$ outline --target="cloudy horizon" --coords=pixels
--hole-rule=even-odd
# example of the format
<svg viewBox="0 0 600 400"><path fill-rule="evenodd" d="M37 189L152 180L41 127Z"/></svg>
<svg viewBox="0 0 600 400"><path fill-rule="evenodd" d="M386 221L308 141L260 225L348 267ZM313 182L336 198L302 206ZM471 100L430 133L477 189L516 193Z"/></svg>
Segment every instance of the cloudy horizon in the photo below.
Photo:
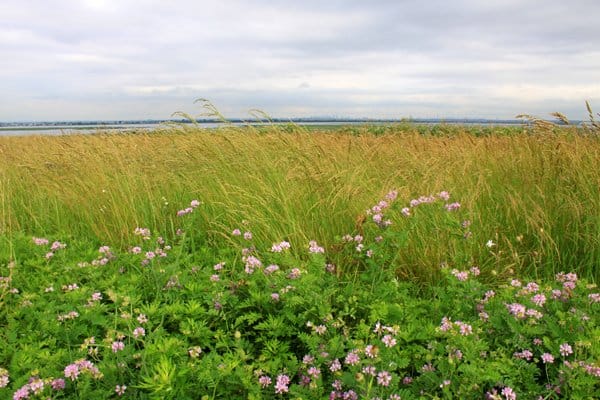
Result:
<svg viewBox="0 0 600 400"><path fill-rule="evenodd" d="M194 99L208 98L227 118L248 118L250 109L259 109L277 118L323 117L354 118L478 118L511 119L522 112L548 118L549 112L560 111L572 119L587 119L586 99L596 111L600 110L600 49L596 43L600 35L600 4L594 0L554 1L387 1L264 1L144 1L112 0L52 1L4 0L0 6L0 122L19 121L168 119L177 110L196 116L203 112Z"/></svg>

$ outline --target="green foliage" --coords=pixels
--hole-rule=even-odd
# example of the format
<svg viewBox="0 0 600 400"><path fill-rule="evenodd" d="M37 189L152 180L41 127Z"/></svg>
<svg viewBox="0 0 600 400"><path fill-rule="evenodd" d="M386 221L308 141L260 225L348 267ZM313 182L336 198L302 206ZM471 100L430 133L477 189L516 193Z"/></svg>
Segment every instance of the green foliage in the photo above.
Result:
<svg viewBox="0 0 600 400"><path fill-rule="evenodd" d="M444 192L404 204L394 190L374 205L352 234L340 236L328 250L314 241L296 248L285 241L265 246L253 231L226 233L230 247L214 247L199 234L202 208L195 204L172 228L183 230L171 242L141 227L124 252L103 246L95 252L87 241L65 243L20 235L11 236L12 260L0 265L0 320L4 328L0 335L0 395L6 399L26 392L32 398L97 398L184 399L367 398L396 399L443 398L480 399L487 395L510 399L512 390L521 399L587 398L600 392L600 296L596 286L572 273L559 273L553 279L529 280L512 274L500 255L506 245L500 236L489 239L463 220L467 212ZM408 250L438 255L428 284L397 279L413 267L405 254ZM426 245L425 237L445 243L444 255ZM348 263L342 267L331 263L336 258Z"/></svg>

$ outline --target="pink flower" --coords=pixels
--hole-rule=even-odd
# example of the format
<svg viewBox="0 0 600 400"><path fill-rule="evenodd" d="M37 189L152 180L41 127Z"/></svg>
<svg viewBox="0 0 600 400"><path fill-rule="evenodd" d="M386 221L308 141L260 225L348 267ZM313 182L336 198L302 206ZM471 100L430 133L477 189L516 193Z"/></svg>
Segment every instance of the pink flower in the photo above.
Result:
<svg viewBox="0 0 600 400"><path fill-rule="evenodd" d="M396 339L394 338L390 335L385 335L382 339L382 341L385 345L386 347L391 348L389 347L394 347L397 343Z"/></svg>
<svg viewBox="0 0 600 400"><path fill-rule="evenodd" d="M329 369L331 372L335 372L341 370L342 367L340 362L336 357L331 363L329 367Z"/></svg>
<svg viewBox="0 0 600 400"><path fill-rule="evenodd" d="M377 374L377 383L380 385L388 387L392 379L392 377L390 373L386 371L382 371Z"/></svg>
<svg viewBox="0 0 600 400"><path fill-rule="evenodd" d="M360 359L358 355L354 352L349 352L345 358L344 363L350 365L355 365L359 363Z"/></svg>
<svg viewBox="0 0 600 400"><path fill-rule="evenodd" d="M118 351L122 351L124 348L124 343L121 341L116 341L112 343L111 348L113 352L113 353L117 353Z"/></svg>
<svg viewBox="0 0 600 400"><path fill-rule="evenodd" d="M73 382L78 377L80 373L79 368L77 364L71 364L67 366L66 366L64 370L64 374L66 378L70 378Z"/></svg>
<svg viewBox="0 0 600 400"><path fill-rule="evenodd" d="M252 238L253 237L251 232L247 231L243 234L244 239L247 240L251 240Z"/></svg>
<svg viewBox="0 0 600 400"><path fill-rule="evenodd" d="M564 343L559 346L559 351L562 356L565 357L573 353L572 347L567 343Z"/></svg>
<svg viewBox="0 0 600 400"><path fill-rule="evenodd" d="M61 390L65 388L65 383L64 379L59 378L57 379L52 380L51 385L52 389L56 391Z"/></svg>
<svg viewBox="0 0 600 400"><path fill-rule="evenodd" d="M445 209L450 212L458 210L461 206L460 203L456 202L448 204L445 205Z"/></svg>
<svg viewBox="0 0 600 400"><path fill-rule="evenodd" d="M133 334L134 338L137 338L145 336L145 329L142 327L137 327L133 330Z"/></svg>
<svg viewBox="0 0 600 400"><path fill-rule="evenodd" d="M407 217L411 215L410 208L406 207L405 207L401 209L401 213L405 216Z"/></svg>
<svg viewBox="0 0 600 400"><path fill-rule="evenodd" d="M116 385L115 389L115 393L119 396L122 396L127 388L127 386L125 385Z"/></svg>
<svg viewBox="0 0 600 400"><path fill-rule="evenodd" d="M272 293L271 296L271 300L275 302L279 302L280 298L280 295L277 293Z"/></svg>
<svg viewBox="0 0 600 400"><path fill-rule="evenodd" d="M275 393L279 394L286 393L290 390L289 389L288 386L290 382L290 378L286 375L281 374L283 375L278 375L277 378L275 388Z"/></svg>
<svg viewBox="0 0 600 400"><path fill-rule="evenodd" d="M450 195L447 191L443 191L439 193L438 196L441 200L445 201L449 200L450 196Z"/></svg>
<svg viewBox="0 0 600 400"><path fill-rule="evenodd" d="M532 302L538 306L541 307L545 304L546 300L546 296L540 292L532 297Z"/></svg>
<svg viewBox="0 0 600 400"><path fill-rule="evenodd" d="M325 252L324 248L318 245L316 241L313 240L309 242L309 252L314 254L319 253L323 253Z"/></svg>
<svg viewBox="0 0 600 400"><path fill-rule="evenodd" d="M190 206L193 208L196 208L201 204L199 200L198 200L195 199L190 202Z"/></svg>
<svg viewBox="0 0 600 400"><path fill-rule="evenodd" d="M513 389L507 386L502 389L501 393L505 398L507 400L516 400L516 393L514 393Z"/></svg>
<svg viewBox="0 0 600 400"><path fill-rule="evenodd" d="M263 389L271 385L272 381L270 377L263 375L259 377L259 383Z"/></svg>
<svg viewBox="0 0 600 400"><path fill-rule="evenodd" d="M33 237L32 239L35 245L39 246L46 245L49 243L49 240L45 238L41 238Z"/></svg>
<svg viewBox="0 0 600 400"><path fill-rule="evenodd" d="M240 236L241 234L241 233L240 229L237 229L237 228L232 231L232 236Z"/></svg>
<svg viewBox="0 0 600 400"><path fill-rule="evenodd" d="M550 354L548 353L543 353L541 356L542 361L546 364L555 362L554 361L554 357Z"/></svg>
<svg viewBox="0 0 600 400"><path fill-rule="evenodd" d="M139 314L137 317L137 321L141 324L147 323L148 321L148 319L146 315L144 314Z"/></svg>

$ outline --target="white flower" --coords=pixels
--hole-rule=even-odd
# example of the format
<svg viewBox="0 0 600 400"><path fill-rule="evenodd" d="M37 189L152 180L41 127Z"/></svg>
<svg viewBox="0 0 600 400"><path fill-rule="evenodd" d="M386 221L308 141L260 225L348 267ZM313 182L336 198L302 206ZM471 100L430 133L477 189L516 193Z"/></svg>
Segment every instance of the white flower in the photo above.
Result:
<svg viewBox="0 0 600 400"><path fill-rule="evenodd" d="M488 240L486 244L486 247L491 248L494 246L495 246L495 244L492 240Z"/></svg>

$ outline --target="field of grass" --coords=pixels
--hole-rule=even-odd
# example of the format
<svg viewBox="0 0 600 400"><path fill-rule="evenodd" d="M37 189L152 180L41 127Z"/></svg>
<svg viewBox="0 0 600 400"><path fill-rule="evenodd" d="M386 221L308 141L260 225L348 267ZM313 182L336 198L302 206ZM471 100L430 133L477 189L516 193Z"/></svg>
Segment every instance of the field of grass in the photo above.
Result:
<svg viewBox="0 0 600 400"><path fill-rule="evenodd" d="M600 391L600 296L596 287L600 273L600 139L577 128L424 126L402 124L311 130L292 125L204 130L190 126L175 126L143 133L54 136L0 137L0 327L0 398L283 398L513 398L594 398Z"/></svg>

